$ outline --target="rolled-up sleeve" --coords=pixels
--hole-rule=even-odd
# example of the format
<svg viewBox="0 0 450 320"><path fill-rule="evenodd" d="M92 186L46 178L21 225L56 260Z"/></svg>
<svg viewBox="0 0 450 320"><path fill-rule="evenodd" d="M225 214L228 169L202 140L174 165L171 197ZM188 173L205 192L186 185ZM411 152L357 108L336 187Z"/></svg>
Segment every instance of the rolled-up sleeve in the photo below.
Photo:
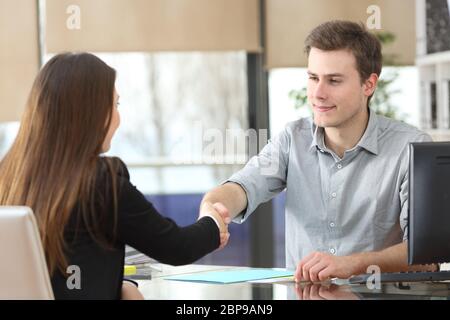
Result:
<svg viewBox="0 0 450 320"><path fill-rule="evenodd" d="M286 188L286 182L291 136L290 128L286 127L284 130L272 139L267 144L258 155L251 158L243 169L234 174L226 182L231 182L239 184L245 191L247 196L247 208L236 217L233 221L237 223L243 223L248 217L258 206L258 205L271 199Z"/></svg>
<svg viewBox="0 0 450 320"><path fill-rule="evenodd" d="M401 206L400 221L400 225L403 232L403 241L407 241L408 237L408 218L409 206L408 202L409 196L409 144L405 152L408 156L403 158L405 159L404 164L406 167L406 173L402 181L400 191L400 202ZM433 139L427 134L420 134L413 142L429 142Z"/></svg>

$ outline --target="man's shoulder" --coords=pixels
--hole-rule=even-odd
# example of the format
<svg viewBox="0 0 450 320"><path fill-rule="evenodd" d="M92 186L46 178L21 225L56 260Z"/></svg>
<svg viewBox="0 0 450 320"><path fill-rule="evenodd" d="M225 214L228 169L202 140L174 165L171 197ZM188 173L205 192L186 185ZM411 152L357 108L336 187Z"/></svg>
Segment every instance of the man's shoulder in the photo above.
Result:
<svg viewBox="0 0 450 320"><path fill-rule="evenodd" d="M425 132L413 126L402 121L392 119L384 116L378 115L378 131L379 137L384 137L389 139L394 138L401 139L405 139L406 141L427 140L431 140L431 137Z"/></svg>
<svg viewBox="0 0 450 320"><path fill-rule="evenodd" d="M291 133L298 131L306 131L311 132L313 126L313 122L311 117L304 117L306 118L301 118L297 120L289 122L285 125L285 130Z"/></svg>

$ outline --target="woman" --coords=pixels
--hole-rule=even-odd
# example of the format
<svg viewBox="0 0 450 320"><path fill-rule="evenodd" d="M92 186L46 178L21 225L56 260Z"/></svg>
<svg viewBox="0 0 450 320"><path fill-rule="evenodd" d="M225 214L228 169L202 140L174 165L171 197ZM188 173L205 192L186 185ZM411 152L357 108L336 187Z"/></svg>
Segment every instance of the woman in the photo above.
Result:
<svg viewBox="0 0 450 320"><path fill-rule="evenodd" d="M210 216L203 217L192 225L182 228L169 219L163 218L136 188L130 183L127 169L119 159L99 156L110 148L110 142L120 122L118 110L118 96L115 89L115 71L94 55L86 53L66 53L54 56L40 71L33 85L17 136L11 148L0 164L0 205L23 205L31 207L36 215L54 292L56 299L118 299L129 290L129 284L123 284L124 248L127 244L161 262L176 265L191 263L221 246L225 245L228 240L227 226L220 215L211 207ZM78 266L80 271L80 289L67 285L69 274L65 271L72 265Z"/></svg>

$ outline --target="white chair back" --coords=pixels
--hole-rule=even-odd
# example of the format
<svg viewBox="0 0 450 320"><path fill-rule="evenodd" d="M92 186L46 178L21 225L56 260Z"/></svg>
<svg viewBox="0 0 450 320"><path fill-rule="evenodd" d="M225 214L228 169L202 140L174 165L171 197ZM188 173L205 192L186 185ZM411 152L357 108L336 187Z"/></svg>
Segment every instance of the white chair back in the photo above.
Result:
<svg viewBox="0 0 450 320"><path fill-rule="evenodd" d="M54 299L53 293L47 267L45 256L41 242L37 225L34 215L31 209L27 207L16 207L0 206L0 299Z"/></svg>

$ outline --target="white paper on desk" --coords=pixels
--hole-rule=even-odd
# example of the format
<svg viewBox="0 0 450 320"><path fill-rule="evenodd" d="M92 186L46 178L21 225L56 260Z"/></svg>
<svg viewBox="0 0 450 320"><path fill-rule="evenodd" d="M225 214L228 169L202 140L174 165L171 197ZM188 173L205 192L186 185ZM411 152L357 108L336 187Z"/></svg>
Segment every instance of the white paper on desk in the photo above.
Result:
<svg viewBox="0 0 450 320"><path fill-rule="evenodd" d="M290 283L295 281L293 276L288 276L286 277L273 278L265 279L260 279L248 281L250 283Z"/></svg>
<svg viewBox="0 0 450 320"><path fill-rule="evenodd" d="M187 281L196 282L205 282L226 284L230 283L245 282L256 280L272 278L276 278L293 277L294 272L290 271L273 269L267 269L261 268L259 269L251 268L249 269L233 269L222 271L199 272L192 274L187 274L171 276L164 278L167 280Z"/></svg>

